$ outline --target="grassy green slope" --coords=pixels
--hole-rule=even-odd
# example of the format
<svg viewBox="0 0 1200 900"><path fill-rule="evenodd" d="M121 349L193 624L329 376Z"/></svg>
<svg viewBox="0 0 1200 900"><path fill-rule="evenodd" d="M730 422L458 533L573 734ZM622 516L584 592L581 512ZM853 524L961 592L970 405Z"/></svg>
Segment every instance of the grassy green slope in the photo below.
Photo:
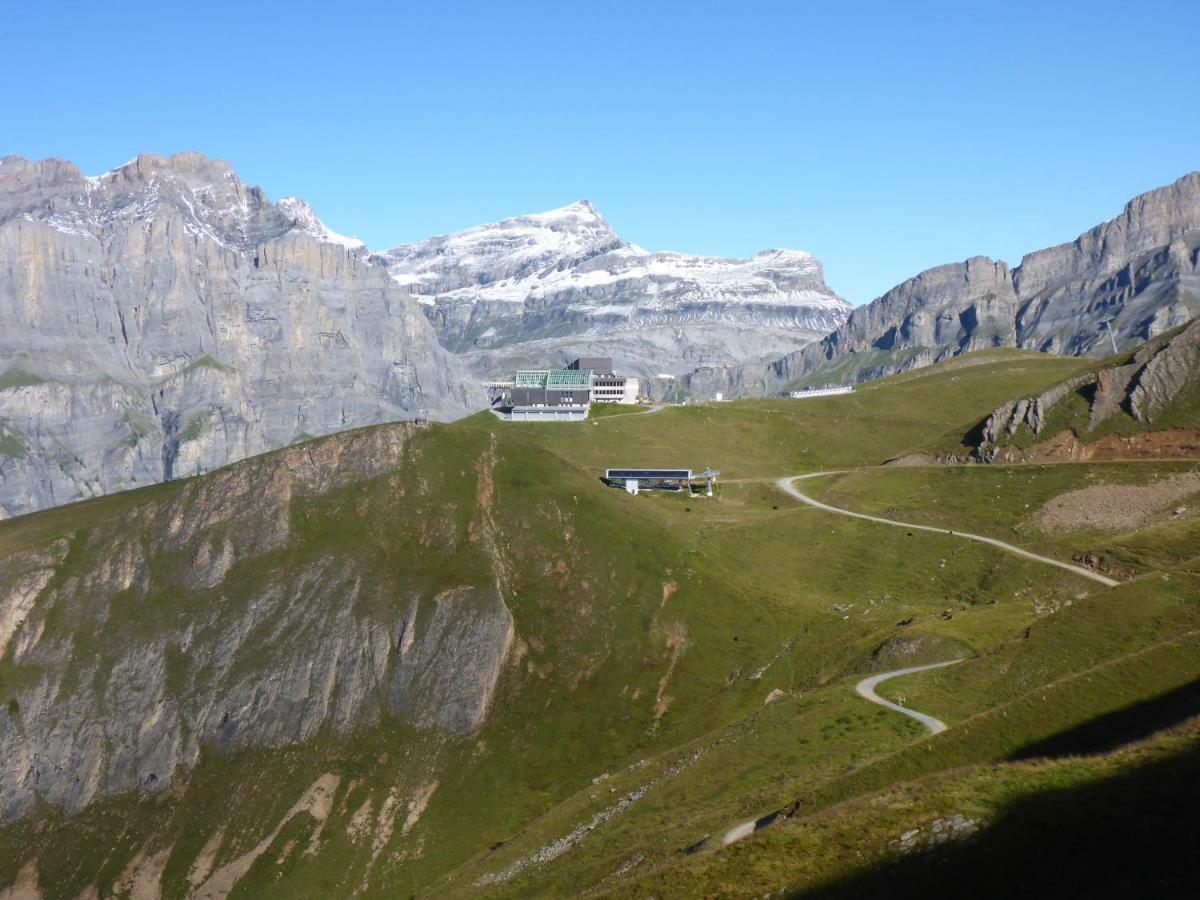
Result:
<svg viewBox="0 0 1200 900"><path fill-rule="evenodd" d="M787 881L747 881L743 865L775 871L770 841L763 845L764 858L707 847L694 857L683 849L740 821L778 809L815 812L894 783L978 762L1003 760L1036 743L1200 680L1200 606L1196 603L1200 578L1178 570L1168 582L1142 579L1042 615L1027 610L1024 625L961 665L889 683L911 707L933 712L951 722L951 730L933 739L920 740L921 730L897 715L868 706L850 692L855 676L791 693L748 722L714 735L700 764L657 792L653 804L630 815L623 827L602 831L591 844L505 889L515 897L544 889L550 896L576 882L598 883L632 861L654 872L643 884L646 895L753 893L780 887ZM543 829L529 845L544 845L554 829ZM1117 732L1115 738L1140 737L1140 733ZM641 893L623 884L615 893Z"/></svg>
<svg viewBox="0 0 1200 900"><path fill-rule="evenodd" d="M293 542L231 571L221 589L188 594L166 587L185 560L176 550L152 553L151 568L164 588L122 600L81 654L119 654L128 634L168 627L191 608L250 601L270 584L319 560L337 560L362 578L378 617L394 616L402 597L503 578L518 637L485 727L472 737L446 738L386 714L380 723L287 748L204 753L200 766L167 793L107 798L68 820L50 809L0 829L0 885L35 857L47 896L72 896L89 885L110 891L137 853L165 852L164 897L184 896L200 849L221 834L213 865L221 868L269 837L267 851L249 867L233 896L313 896L477 893L564 895L595 885L623 893L631 875L649 890L722 891L761 866L773 888L799 876L749 849L679 851L748 817L796 803L807 812L951 767L1002 759L1027 745L1193 678L1194 645L1170 643L1198 626L1185 536L1153 560L1154 573L1108 593L1076 576L946 536L908 533L801 507L762 479L819 468L864 466L959 435L996 404L1055 383L1081 368L1078 361L990 351L862 387L852 397L712 404L575 424L515 425L487 416L419 432L400 471L292 502ZM1006 531L1022 520L1017 507L1075 484L1039 468L1022 492L991 493L1001 470L899 469L850 476L825 488L849 505L883 503L937 520L921 493L936 497L956 523ZM130 529L184 489L175 483L0 523L0 556L68 537L72 572L102 566L100 538L117 522ZM897 682L912 704L956 723L944 736L924 742L917 724L857 699L851 688L861 674L948 655L972 657L959 667ZM628 465L714 466L731 478L718 499L623 494L597 481L604 467ZM340 778L323 824L304 813L271 832L309 785L326 772ZM0 659L0 699L38 675ZM534 857L597 816L604 818L553 859ZM1022 543L1066 554L1075 546L1022 532ZM1088 692L1075 675L1106 672L1100 689ZM1122 535L1122 547L1150 546L1145 534ZM437 786L416 816L417 797L434 780ZM176 690L189 690L185 657Z"/></svg>
<svg viewBox="0 0 1200 900"><path fill-rule="evenodd" d="M1010 351L981 351L932 367L857 387L855 394L799 400L751 400L666 408L652 415L590 420L580 423L503 423L484 413L461 424L466 427L515 432L520 440L555 452L569 465L600 475L605 468L624 466L680 466L700 469L710 464L728 478L776 476L819 468L877 464L902 453L921 449L945 434L958 438L983 415L1012 396L1040 390L1086 368L1086 361Z"/></svg>
<svg viewBox="0 0 1200 900"><path fill-rule="evenodd" d="M1138 574L1169 567L1194 554L1200 543L1200 484L1158 510L1146 513L1152 522L1129 531L1120 524L1119 499L1109 504L1113 527L1105 527L1100 514L1095 525L1068 529L1039 521L1038 513L1055 497L1089 488L1099 492L1110 486L1170 484L1171 480L1200 473L1196 462L1152 463L1136 461L1099 464L1075 463L1016 466L963 466L865 469L805 482L804 490L827 503L898 520L962 530L973 529L1005 541L1037 547L1042 552L1068 561L1090 553L1125 574Z"/></svg>
<svg viewBox="0 0 1200 900"><path fill-rule="evenodd" d="M1195 722L1108 755L993 764L954 769L870 794L820 814L787 821L720 853L701 857L690 865L625 884L616 893L621 896L758 896L835 897L1192 896L1196 878L1190 860L1198 835L1194 820L1180 813L1180 805L1195 806L1200 772L1200 724Z"/></svg>

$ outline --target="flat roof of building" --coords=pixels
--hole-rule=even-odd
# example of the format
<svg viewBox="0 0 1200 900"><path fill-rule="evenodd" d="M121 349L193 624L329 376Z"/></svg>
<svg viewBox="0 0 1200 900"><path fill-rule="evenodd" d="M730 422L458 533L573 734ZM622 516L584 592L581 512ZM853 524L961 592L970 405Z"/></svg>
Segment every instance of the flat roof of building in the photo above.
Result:
<svg viewBox="0 0 1200 900"><path fill-rule="evenodd" d="M684 469L618 468L620 469L606 469L606 478L611 479L662 479L691 480L693 471Z"/></svg>

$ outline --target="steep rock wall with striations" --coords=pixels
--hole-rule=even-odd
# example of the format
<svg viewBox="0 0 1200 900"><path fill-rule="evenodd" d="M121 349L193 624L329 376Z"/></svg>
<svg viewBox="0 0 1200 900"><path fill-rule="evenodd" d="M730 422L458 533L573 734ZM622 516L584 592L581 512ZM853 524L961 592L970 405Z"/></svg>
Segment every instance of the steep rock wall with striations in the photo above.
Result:
<svg viewBox="0 0 1200 900"><path fill-rule="evenodd" d="M441 348L420 307L379 268L368 264L362 243L331 232L302 201L291 198L273 204L259 189L244 185L227 164L191 152L168 158L146 155L91 179L63 160L32 162L12 156L0 160L0 512L10 515L206 470L301 439L368 424L423 415L451 419L487 404L479 387L460 362Z"/></svg>
<svg viewBox="0 0 1200 900"><path fill-rule="evenodd" d="M421 467L414 426L394 425L325 438L232 465L207 477L128 496L119 528L93 519L88 506L44 512L26 547L8 547L0 562L0 675L6 704L0 708L0 821L22 816L42 802L73 814L99 798L119 792L164 790L196 764L204 747L217 752L304 742L324 729L340 735L394 714L422 729L467 735L483 724L514 635L514 619L502 595L502 575L485 541L458 539L466 531L443 491L433 509L423 505L439 478ZM436 541L438 554L459 563L442 577L382 560L378 549L346 537L346 523L320 524L342 501L350 503L349 522L369 520L407 544ZM462 505L463 516L481 513ZM56 536L42 541L42 527ZM374 495L359 486L377 484Z"/></svg>

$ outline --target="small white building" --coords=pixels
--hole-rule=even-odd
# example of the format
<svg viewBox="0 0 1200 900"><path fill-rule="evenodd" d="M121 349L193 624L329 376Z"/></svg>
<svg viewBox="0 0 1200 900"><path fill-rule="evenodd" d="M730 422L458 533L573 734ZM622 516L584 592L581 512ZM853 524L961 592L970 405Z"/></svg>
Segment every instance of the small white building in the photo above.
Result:
<svg viewBox="0 0 1200 900"><path fill-rule="evenodd" d="M802 399L812 397L849 394L854 392L853 386L846 386L828 385L823 387L792 391L787 395L792 399Z"/></svg>

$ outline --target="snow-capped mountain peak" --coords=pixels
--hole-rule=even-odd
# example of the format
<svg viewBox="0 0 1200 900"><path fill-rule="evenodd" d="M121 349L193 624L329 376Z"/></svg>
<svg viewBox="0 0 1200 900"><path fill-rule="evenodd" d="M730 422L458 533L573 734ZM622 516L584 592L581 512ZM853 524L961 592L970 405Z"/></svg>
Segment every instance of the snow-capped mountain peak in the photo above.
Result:
<svg viewBox="0 0 1200 900"><path fill-rule="evenodd" d="M515 218L526 219L543 222L549 225L559 223L567 225L590 224L602 224L607 227L602 216L591 201L583 199L562 207L535 214Z"/></svg>
<svg viewBox="0 0 1200 900"><path fill-rule="evenodd" d="M275 204L285 215L293 219L295 229L328 243L335 243L352 250L365 248L364 242L356 237L342 235L331 230L315 213L310 204L298 197L283 197Z"/></svg>
<svg viewBox="0 0 1200 900"><path fill-rule="evenodd" d="M573 268L598 255L621 251L626 246L588 201L583 201L543 213L514 217L393 248L378 256L394 279L423 299L443 292L491 285L489 295L495 299L524 300L526 280L537 281L551 271Z"/></svg>
<svg viewBox="0 0 1200 900"><path fill-rule="evenodd" d="M290 232L299 232L322 242L338 244L350 251L365 249L362 241L335 233L322 222L307 203L291 196L273 205L262 190L244 184L228 164L191 151L168 157L145 153L97 176L83 176L75 166L60 160L31 161L9 156L3 180L21 184L24 190L9 198L0 184L0 220L7 216L19 216L32 221L43 221L61 233L98 235L113 222L136 222L147 228L164 214L178 218L184 232L248 254L257 245ZM52 192L56 195L53 202L47 202L42 194Z"/></svg>
<svg viewBox="0 0 1200 900"><path fill-rule="evenodd" d="M582 200L554 210L510 218L396 247L372 258L422 302L446 345L454 349L491 348L567 334L599 334L700 322L785 330L801 344L840 325L851 307L824 284L820 263L806 251L770 249L744 260L668 252L650 252L619 237L591 202Z"/></svg>

